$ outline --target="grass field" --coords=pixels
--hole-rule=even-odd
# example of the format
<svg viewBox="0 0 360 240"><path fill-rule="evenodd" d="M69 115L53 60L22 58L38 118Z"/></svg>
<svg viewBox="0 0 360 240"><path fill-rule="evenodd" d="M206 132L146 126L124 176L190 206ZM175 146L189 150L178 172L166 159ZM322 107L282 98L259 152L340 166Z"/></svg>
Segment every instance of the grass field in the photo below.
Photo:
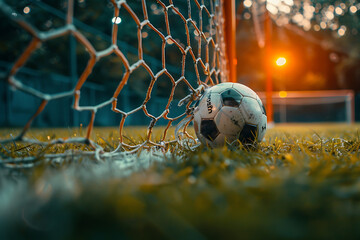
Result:
<svg viewBox="0 0 360 240"><path fill-rule="evenodd" d="M108 238L127 239L329 239L360 239L360 136L360 125L322 124L303 124L299 125L280 125L268 131L258 149L253 150L224 148L211 150L201 147L194 151L176 149L166 154L141 152L116 161L97 162L89 160L60 162L56 165L44 162L31 169L13 170L4 167L0 168L0 239L32 238L75 239L104 239ZM41 139L82 135L82 129L60 129L56 130L36 129L28 133L32 137ZM93 138L109 150L116 145L116 128L96 129ZM4 129L0 131L1 138L16 134L20 130ZM0 146L4 156L15 146ZM141 129L128 129L135 139L142 137L136 131ZM35 155L39 152L37 147L31 146L26 150ZM126 168L120 162L129 162ZM60 146L57 151L64 151Z"/></svg>

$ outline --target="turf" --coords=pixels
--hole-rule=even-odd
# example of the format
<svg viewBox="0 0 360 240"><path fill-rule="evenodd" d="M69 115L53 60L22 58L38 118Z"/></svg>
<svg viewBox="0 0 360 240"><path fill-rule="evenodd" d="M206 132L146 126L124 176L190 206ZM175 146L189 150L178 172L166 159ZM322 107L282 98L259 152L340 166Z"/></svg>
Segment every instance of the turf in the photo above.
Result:
<svg viewBox="0 0 360 240"><path fill-rule="evenodd" d="M255 239L359 239L360 235L360 133L360 125L321 124L281 125L268 131L263 142L255 149L231 149L227 147L212 150L200 147L193 151L174 147L168 154L143 152L129 156L122 160L98 162L88 160L59 162L55 165L42 160L35 168L14 171L3 167L0 173L0 239L20 238L89 239L111 238L128 239L154 238L161 239L223 239L230 238ZM96 129L94 137L98 143L110 149L116 142L116 129ZM54 136L81 134L79 129L55 130ZM28 133L33 137L46 139L50 131L42 129ZM2 138L7 135L18 130L5 129L1 131ZM122 161L130 163L126 168L118 163ZM11 152L12 146L1 146ZM132 130L135 139L141 138Z"/></svg>

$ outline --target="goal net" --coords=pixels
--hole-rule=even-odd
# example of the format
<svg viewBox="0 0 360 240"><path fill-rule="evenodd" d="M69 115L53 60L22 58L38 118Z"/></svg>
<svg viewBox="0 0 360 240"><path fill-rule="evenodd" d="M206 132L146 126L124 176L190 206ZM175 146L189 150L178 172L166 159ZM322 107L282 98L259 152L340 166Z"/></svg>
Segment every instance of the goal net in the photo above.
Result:
<svg viewBox="0 0 360 240"><path fill-rule="evenodd" d="M274 120L279 123L300 122L342 122L353 123L355 119L354 91L350 90L325 90L323 91L286 91L274 92L272 96L274 108ZM266 103L266 98L265 93L258 93L263 102Z"/></svg>
<svg viewBox="0 0 360 240"><path fill-rule="evenodd" d="M97 159L108 153L93 139L92 134L96 121L102 118L103 109L110 110L118 123L118 146L114 152L126 152L155 147L165 150L181 137L193 139L186 129L190 122L194 102L205 87L227 81L227 73L224 38L224 12L222 0L156 0L138 0L134 1L116 0L103 1L77 0L53 1L33 1L29 6L13 1L0 0L0 8L8 23L17 26L17 31L9 41L20 38L28 39L27 46L16 50L17 58L11 65L7 77L8 84L25 96L37 99L38 106L29 117L18 136L9 136L1 141L2 146L15 142L24 142L43 146L72 143L88 145ZM88 121L78 119L73 121L75 126L83 125L86 130L83 136L74 136L66 138L50 138L43 140L28 137L27 134L35 120L50 108L64 114L72 111L90 114ZM38 77L29 78L29 73L36 71L33 67L41 64L56 66L60 73L69 69L70 82L56 82L54 74L42 72ZM130 125L140 117L147 126L147 131L136 141L125 131L125 126ZM57 50L70 52L69 58L53 57ZM90 87L96 90L104 87L106 95L91 95ZM20 100L24 109L32 109L34 101ZM153 136L154 127L163 124L159 138ZM54 109L52 103L58 101L62 103L61 109ZM174 133L172 126L177 128L178 135ZM70 43L63 48L63 42ZM63 65L67 66L64 71Z"/></svg>

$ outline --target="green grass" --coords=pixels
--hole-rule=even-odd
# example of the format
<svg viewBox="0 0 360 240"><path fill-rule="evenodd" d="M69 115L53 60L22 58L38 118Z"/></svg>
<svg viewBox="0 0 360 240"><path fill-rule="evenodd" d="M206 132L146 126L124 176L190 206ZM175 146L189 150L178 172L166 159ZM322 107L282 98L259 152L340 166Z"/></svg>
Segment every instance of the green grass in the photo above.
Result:
<svg viewBox="0 0 360 240"><path fill-rule="evenodd" d="M108 161L100 163L92 161L68 161L55 165L43 162L33 169L17 171L1 170L0 187L0 238L41 238L82 239L116 238L137 239L141 238L200 239L224 239L228 238L257 239L359 239L360 235L360 125L318 124L304 124L300 125L281 125L267 131L265 139L256 150L222 148L211 150L201 147L195 151L183 150L174 148L172 153L159 157L160 152L149 158L154 160L149 167L139 167L121 170L116 162ZM105 147L116 143L117 129L96 129L93 138ZM51 130L34 130L30 135L34 137L46 139L50 134ZM55 130L54 137L70 134L81 134L79 129ZM4 129L0 133L3 138L14 130ZM139 153L134 157L140 159L145 158L147 154ZM142 136L136 134L132 128L134 139Z"/></svg>

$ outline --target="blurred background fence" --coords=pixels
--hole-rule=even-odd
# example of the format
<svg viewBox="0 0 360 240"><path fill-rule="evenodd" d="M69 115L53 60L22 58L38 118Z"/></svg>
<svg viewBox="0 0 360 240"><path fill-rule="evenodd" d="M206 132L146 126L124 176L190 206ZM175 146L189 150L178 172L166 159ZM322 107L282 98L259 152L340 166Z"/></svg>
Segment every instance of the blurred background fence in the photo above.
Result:
<svg viewBox="0 0 360 240"><path fill-rule="evenodd" d="M19 91L13 91L12 87L7 84L5 77L12 64L0 61L0 94L1 98L0 107L0 126L7 127L21 127L25 125L29 118L36 110L40 104L42 100L23 92ZM77 126L88 122L91 116L89 112L84 112L74 111L69 106L73 106L73 97L63 98L52 101L46 109L33 122L33 127L60 127ZM58 91L65 91L74 85L73 79L69 76L52 73L47 73L27 68L22 68L19 75L24 83L37 89L43 88L45 92L55 89ZM91 82L86 84L81 93L83 99L81 99L89 105L95 105L100 101L104 100L113 93L114 89L106 85ZM141 104L144 98L136 94L136 92L127 90L128 86L125 86L124 92L121 97L120 107L126 111L133 109ZM95 119L95 126L118 126L121 117L116 114L108 107L99 110L101 116ZM168 99L164 97L154 95L148 107L149 111L157 115L161 114ZM127 125L145 125L149 124L148 120L143 116L139 117L139 113L128 117ZM173 108L172 114L179 115L185 111L185 106ZM167 124L165 121L159 120L158 125ZM178 103L179 99L175 99L173 103L175 105ZM44 79L48 82L52 84L44 84Z"/></svg>

